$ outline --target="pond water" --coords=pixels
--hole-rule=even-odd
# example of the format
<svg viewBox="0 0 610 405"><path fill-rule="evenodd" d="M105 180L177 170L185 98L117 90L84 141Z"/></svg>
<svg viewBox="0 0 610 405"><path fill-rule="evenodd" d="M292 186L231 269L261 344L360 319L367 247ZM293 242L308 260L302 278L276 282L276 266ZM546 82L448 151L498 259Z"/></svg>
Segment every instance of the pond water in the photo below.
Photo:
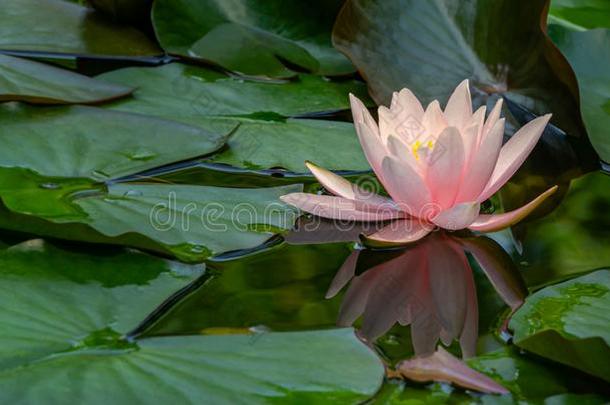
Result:
<svg viewBox="0 0 610 405"><path fill-rule="evenodd" d="M606 388L590 377L560 365L545 362L533 355L505 346L512 340L512 332L504 320L514 310L519 308L530 291L591 270L606 267L610 262L610 191L605 174L592 173L576 181L558 209L546 217L519 225L513 234L509 231L488 235L436 232L408 248L378 250L365 248L357 242L358 228L306 218L283 241L275 240L267 247L241 257L234 255L209 262L199 285L174 302L148 325L145 336L239 334L263 334L273 331L303 331L355 325L361 339L372 345L382 360L391 366L414 355L429 355L441 340L455 356L500 356L500 361L494 365L506 380L520 387L524 399L541 399L568 392L607 395ZM393 380L388 382L375 398L379 403L404 399L469 401L476 397L442 384L421 385L399 384ZM546 388L539 385L550 381Z"/></svg>

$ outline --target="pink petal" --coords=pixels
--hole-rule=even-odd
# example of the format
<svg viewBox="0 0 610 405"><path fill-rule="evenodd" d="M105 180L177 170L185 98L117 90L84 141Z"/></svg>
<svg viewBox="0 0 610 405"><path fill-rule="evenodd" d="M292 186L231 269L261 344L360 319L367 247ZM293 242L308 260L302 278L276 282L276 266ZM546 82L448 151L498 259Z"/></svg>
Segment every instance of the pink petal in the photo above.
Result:
<svg viewBox="0 0 610 405"><path fill-rule="evenodd" d="M354 278L351 283L343 298L337 319L337 326L351 326L354 322L365 310L371 292L382 272L366 271L366 272Z"/></svg>
<svg viewBox="0 0 610 405"><path fill-rule="evenodd" d="M416 318L412 324L411 329L413 349L416 355L428 355L433 353L439 337L441 333L441 326L438 320L437 314L431 311L431 308L435 305L431 302L431 298L429 295L421 300L421 304L423 308L422 312Z"/></svg>
<svg viewBox="0 0 610 405"><path fill-rule="evenodd" d="M439 204L441 209L445 209L451 207L455 200L461 180L462 170L464 163L464 147L462 137L458 129L454 127L447 127L440 135L434 145L434 149L428 159L428 164L426 176L426 181L431 192L433 201Z"/></svg>
<svg viewBox="0 0 610 405"><path fill-rule="evenodd" d="M280 197L281 200L304 211L320 217L334 219L353 221L382 221L401 217L404 214L391 208L371 211L365 211L361 210L357 202L340 197L332 196L303 193L292 193Z"/></svg>
<svg viewBox="0 0 610 405"><path fill-rule="evenodd" d="M413 148L405 143L404 140L396 136L389 136L387 140L387 145L386 145L388 153L396 158L403 164L410 166L413 170L417 171L421 178L425 178L423 176L424 170L423 172L424 165L419 163L416 159L413 153Z"/></svg>
<svg viewBox="0 0 610 405"><path fill-rule="evenodd" d="M381 165L383 159L387 154L387 150L379 137L375 134L365 125L361 123L356 123L355 126L359 141L366 157L371 167L379 179L383 182L383 171Z"/></svg>
<svg viewBox="0 0 610 405"><path fill-rule="evenodd" d="M472 255L483 271L495 290L509 307L514 310L521 306L528 293L525 283L520 273L509 254L496 242L490 238L479 236L472 238L463 238L455 239Z"/></svg>
<svg viewBox="0 0 610 405"><path fill-rule="evenodd" d="M458 204L449 209L443 211L435 217L433 218L432 222L442 228L449 230L459 230L468 227L478 218L480 218L479 212L480 210L480 204L476 202L467 202L465 203Z"/></svg>
<svg viewBox="0 0 610 405"><path fill-rule="evenodd" d="M420 357L404 361L398 364L397 371L404 376L410 379L421 382L436 381L447 381L463 387L487 393L504 394L510 393L508 390L485 375L474 370L439 346L435 353L426 357Z"/></svg>
<svg viewBox="0 0 610 405"><path fill-rule="evenodd" d="M391 156L386 156L382 162L383 184L390 195L402 211L416 215L421 212L426 205L431 202L430 192L423 180L415 170L395 157Z"/></svg>
<svg viewBox="0 0 610 405"><path fill-rule="evenodd" d="M407 88L403 88L399 93L394 93L395 95L392 100L392 104L391 107L392 111L400 112L404 111L407 117L411 116L420 122L424 114L424 110L421 104L415 95Z"/></svg>
<svg viewBox="0 0 610 405"><path fill-rule="evenodd" d="M341 267L337 272L330 285L325 297L327 300L333 297L355 276L355 271L359 256L361 250L353 250L350 254Z"/></svg>
<svg viewBox="0 0 610 405"><path fill-rule="evenodd" d="M404 89L398 93L394 93L390 109L382 106L378 108L379 118L379 125L381 137L385 141L389 135L393 135L401 138L405 143L409 144L415 141L425 130L422 124L422 119L424 111L420 103L410 90Z"/></svg>
<svg viewBox="0 0 610 405"><path fill-rule="evenodd" d="M460 129L463 138L465 154L465 164L468 164L478 147L480 136L483 129L486 107L482 106L474 113L470 122Z"/></svg>
<svg viewBox="0 0 610 405"><path fill-rule="evenodd" d="M536 208L547 198L555 192L558 188L558 186L554 186L543 193L527 204L515 210L506 213L489 215L484 214L479 216L468 228L473 231L486 232L494 232L510 226L520 221L532 212Z"/></svg>
<svg viewBox="0 0 610 405"><path fill-rule="evenodd" d="M482 140L491 129L493 128L500 117L501 112L503 103L503 99L499 98L496 103L489 115L483 127L481 135L483 137L479 141L480 144Z"/></svg>
<svg viewBox="0 0 610 405"><path fill-rule="evenodd" d="M450 97L445 108L444 114L449 126L454 126L459 128L463 128L472 115L472 103L468 80L463 80L456 88Z"/></svg>
<svg viewBox="0 0 610 405"><path fill-rule="evenodd" d="M492 175L487 185L478 199L478 201L484 201L501 188L520 167L532 150L538 141L544 129L552 115L548 114L537 118L529 122L516 133L511 138L502 148Z"/></svg>
<svg viewBox="0 0 610 405"><path fill-rule="evenodd" d="M429 270L429 280L434 306L444 333L443 339L450 342L461 334L466 314L466 291L465 278L466 272L469 268L463 250L459 247L455 249L450 239L444 238L430 241Z"/></svg>
<svg viewBox="0 0 610 405"><path fill-rule="evenodd" d="M422 136L422 140L428 140L429 137L436 139L439 134L447 127L447 122L444 116L439 103L437 100L433 100L428 106L422 118L422 125L426 132Z"/></svg>
<svg viewBox="0 0 610 405"><path fill-rule="evenodd" d="M390 246L395 245L401 245L417 241L425 236L433 230L433 226L416 218L396 219L378 231L365 237L366 241L372 242L376 245Z"/></svg>
<svg viewBox="0 0 610 405"><path fill-rule="evenodd" d="M316 165L310 162L305 162L307 167L321 184L330 192L335 195L352 200L356 200L361 203L365 206L375 209L379 208L388 209L393 206L393 202L389 199L363 189L330 171Z"/></svg>
<svg viewBox="0 0 610 405"><path fill-rule="evenodd" d="M475 356L478 337L478 325L479 317L477 296L475 283L472 270L468 264L465 256L464 258L467 267L465 271L466 293L466 314L462 331L459 340L463 358L469 358Z"/></svg>
<svg viewBox="0 0 610 405"><path fill-rule="evenodd" d="M498 120L490 132L486 134L477 150L471 158L469 165L464 174L456 202L475 201L489 181L495 166L501 148L504 130L504 118Z"/></svg>
<svg viewBox="0 0 610 405"><path fill-rule="evenodd" d="M364 104L356 97L350 93L349 96L351 109L354 123L357 124L363 124L370 129L373 135L379 137L379 133L378 129L377 124Z"/></svg>
<svg viewBox="0 0 610 405"><path fill-rule="evenodd" d="M370 293L363 316L361 334L370 341L375 340L389 330L397 321L401 317L403 308L419 304L413 301L413 291L410 292L411 274L418 271L418 267L421 267L421 257L416 253L409 251L396 258L379 265L368 271L380 272L379 278Z"/></svg>
<svg viewBox="0 0 610 405"><path fill-rule="evenodd" d="M294 228L284 236L285 242L292 245L301 245L322 244L344 242L356 242L360 240L360 235L373 233L385 226L386 222L351 222L347 223L339 221L317 217L308 217L302 216L298 218Z"/></svg>

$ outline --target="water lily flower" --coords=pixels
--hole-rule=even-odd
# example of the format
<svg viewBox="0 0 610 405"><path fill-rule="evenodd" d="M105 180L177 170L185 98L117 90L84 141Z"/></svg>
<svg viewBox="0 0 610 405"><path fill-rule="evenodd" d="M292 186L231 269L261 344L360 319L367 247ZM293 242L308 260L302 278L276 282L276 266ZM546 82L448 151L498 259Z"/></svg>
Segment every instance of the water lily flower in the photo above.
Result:
<svg viewBox="0 0 610 405"><path fill-rule="evenodd" d="M350 94L351 107L357 134L367 160L391 198L384 197L367 191L341 177L310 162L306 163L311 172L331 195L293 193L280 197L283 201L311 214L326 218L359 221L391 221L386 227L368 236L369 240L391 244L409 243L422 238L437 226L449 230L469 229L474 231L491 232L510 226L524 218L556 190L556 186L551 188L524 206L513 211L492 215L480 213L481 203L498 191L514 174L535 146L550 118L550 114L539 117L526 124L503 145L504 118L499 118L503 100L498 101L487 118L485 105L473 112L468 80L464 80L454 91L443 112L438 101L431 102L425 110L411 91L406 89L394 93L390 108L379 107L379 125L361 101Z"/></svg>

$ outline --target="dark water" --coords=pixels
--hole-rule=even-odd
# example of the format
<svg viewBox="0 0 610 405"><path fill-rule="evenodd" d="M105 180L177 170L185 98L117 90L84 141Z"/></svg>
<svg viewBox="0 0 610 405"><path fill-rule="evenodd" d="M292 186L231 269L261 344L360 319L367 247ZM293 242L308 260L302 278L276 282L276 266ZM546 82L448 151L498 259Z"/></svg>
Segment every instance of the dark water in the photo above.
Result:
<svg viewBox="0 0 610 405"><path fill-rule="evenodd" d="M490 235L437 232L408 248L388 250L365 249L356 241L357 231L338 230L329 225L319 231L306 233L298 231L263 251L243 257L209 262L202 284L177 302L146 331L147 335L242 333L246 330L256 332L316 329L355 325L362 339L372 344L383 359L390 365L415 354L430 353L441 340L456 356L488 353L504 346L512 335L502 320L521 304L528 293L544 286L589 270L610 266L610 191L607 186L607 177L600 173L592 173L574 182L570 191L557 210L544 218L524 223L513 230ZM399 388L390 384L379 393L379 398L395 394ZM549 367L557 372L576 377L580 374L555 365ZM580 378L570 378L572 385Z"/></svg>

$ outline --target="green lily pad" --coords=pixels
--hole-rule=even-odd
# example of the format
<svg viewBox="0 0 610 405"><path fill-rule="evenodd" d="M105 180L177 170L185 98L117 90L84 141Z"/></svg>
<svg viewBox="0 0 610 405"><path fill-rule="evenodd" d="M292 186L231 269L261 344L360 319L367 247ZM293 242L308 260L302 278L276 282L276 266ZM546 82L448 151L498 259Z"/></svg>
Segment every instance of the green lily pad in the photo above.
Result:
<svg viewBox="0 0 610 405"><path fill-rule="evenodd" d="M199 260L225 251L255 247L270 237L274 232L289 229L296 217L296 212L277 199L280 195L301 190L301 185L258 189L239 189L147 183L135 184L115 182L117 178L135 174L158 166L207 154L219 148L223 142L223 136L183 124L140 115L81 106L46 109L39 109L10 104L0 110L4 148L0 152L0 196L8 210L61 224L86 224L105 237L116 238L135 233L149 240L142 246L147 248L151 241L161 249L185 260ZM82 235L83 240L98 241L95 237Z"/></svg>
<svg viewBox="0 0 610 405"><path fill-rule="evenodd" d="M581 30L604 27L605 28L610 28L610 3L605 0L552 0L549 15L549 23L559 24L571 29Z"/></svg>
<svg viewBox="0 0 610 405"><path fill-rule="evenodd" d="M538 0L516 4L509 0L479 0L466 2L461 0L443 0L435 1L401 0L388 4L370 0L348 0L338 17L333 33L333 43L348 56L367 80L372 96L378 104L389 105L392 93L408 86L425 104L437 98L443 104L459 82L469 78L476 105L491 104L500 95L505 96L539 115L549 112L553 112L553 122L571 135L579 135L583 133L576 97L577 89L570 67L560 55L542 29L542 22L546 20L545 8L548 0Z"/></svg>
<svg viewBox="0 0 610 405"><path fill-rule="evenodd" d="M313 2L286 1L238 0L229 7L221 0L158 0L153 3L153 22L159 43L167 52L191 58L199 58L244 75L280 78L292 77L297 74L286 65L293 65L305 70L324 75L340 75L354 72L354 68L346 57L333 48L330 39L332 26L343 1L337 0L317 0Z"/></svg>
<svg viewBox="0 0 610 405"><path fill-rule="evenodd" d="M246 81L227 76L211 70L177 64L153 68L128 68L107 73L97 77L107 81L137 87L134 97L109 105L112 109L156 116L201 127L205 129L224 132L236 128L228 140L228 149L210 158L211 162L222 163L250 169L264 169L279 167L295 172L306 172L305 160L314 160L320 165L332 170L365 170L369 168L351 123L303 118L349 109L349 92L366 99L366 89L362 83L353 80L330 82L316 76L302 75L295 81L273 83Z"/></svg>
<svg viewBox="0 0 610 405"><path fill-rule="evenodd" d="M25 101L29 103L44 104L98 103L126 96L134 90L130 87L109 83L41 63L0 54L0 102L7 101Z"/></svg>
<svg viewBox="0 0 610 405"><path fill-rule="evenodd" d="M568 60L575 72L579 87L581 104L580 109L591 142L598 153L603 160L610 162L610 70L606 67L610 66L610 29L599 29L582 32L573 31L554 25L548 28L554 41Z"/></svg>
<svg viewBox="0 0 610 405"><path fill-rule="evenodd" d="M101 14L83 6L62 0L4 0L2 4L3 13L0 17L0 50L69 54L77 56L121 56L136 57L158 55L162 52L145 34L131 27L114 23L108 20Z"/></svg>
<svg viewBox="0 0 610 405"><path fill-rule="evenodd" d="M544 357L569 365L610 382L610 331L607 326L610 322L610 270L600 270L589 274L542 289L528 298L525 304L514 316L510 322L510 326L514 331L514 341L518 346Z"/></svg>
<svg viewBox="0 0 610 405"><path fill-rule="evenodd" d="M351 329L287 333L275 333L235 335L140 337L132 332L163 299L192 282L202 272L200 266L185 266L133 252L120 252L92 255L56 248L36 239L0 252L1 269L0 298L6 307L0 316L0 328L4 331L0 337L0 401L56 404L70 402L89 404L170 401L197 402L203 398L215 403L293 401L323 400L347 403L360 402L373 394L381 383L383 368L376 356L357 339ZM309 356L299 356L305 350Z"/></svg>

